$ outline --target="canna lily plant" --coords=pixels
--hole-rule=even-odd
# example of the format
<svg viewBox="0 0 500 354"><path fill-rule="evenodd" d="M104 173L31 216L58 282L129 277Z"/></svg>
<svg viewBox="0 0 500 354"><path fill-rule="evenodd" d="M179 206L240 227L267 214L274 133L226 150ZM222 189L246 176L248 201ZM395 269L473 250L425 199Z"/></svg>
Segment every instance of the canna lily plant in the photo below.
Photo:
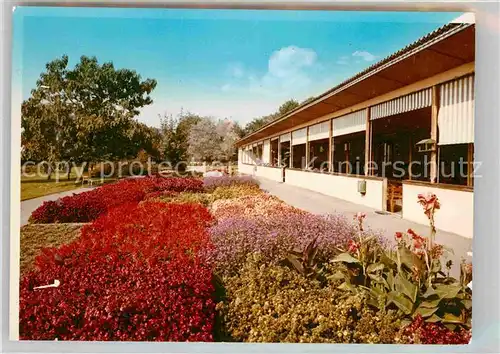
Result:
<svg viewBox="0 0 500 354"><path fill-rule="evenodd" d="M365 236L363 232L363 222L365 215L359 212L355 217L358 223L359 231L357 240L351 240L346 250L333 259L332 263L341 263L345 266L331 277L342 281L340 288L351 292L367 294L369 304L383 311L395 309L402 313L408 324L419 314L426 322L441 323L451 329L461 326L466 328L470 327L472 301L471 300L471 289L466 286L471 280L472 272L471 267L463 263L461 267L461 276L459 280L450 276L451 261L447 261L444 272L441 262L445 247L435 243L435 234L434 213L441 207L438 198L433 194L418 196L418 203L422 205L424 212L429 219L430 231L429 237L424 237L409 229L405 232L395 232L396 247L385 249L373 240L373 236Z"/></svg>

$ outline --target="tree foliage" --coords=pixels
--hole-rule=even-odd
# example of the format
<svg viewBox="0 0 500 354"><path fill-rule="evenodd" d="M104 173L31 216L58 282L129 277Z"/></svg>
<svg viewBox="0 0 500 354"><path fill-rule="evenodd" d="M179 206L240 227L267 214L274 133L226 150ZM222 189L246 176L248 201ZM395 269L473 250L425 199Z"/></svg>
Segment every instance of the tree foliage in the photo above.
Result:
<svg viewBox="0 0 500 354"><path fill-rule="evenodd" d="M261 117L255 118L245 126L244 133L245 131L245 136L261 128L265 125L277 119L296 108L301 104L295 100L292 99L285 102L279 107L277 111L271 114Z"/></svg>
<svg viewBox="0 0 500 354"><path fill-rule="evenodd" d="M97 161L118 159L135 156L140 148L152 150L153 131L135 121L134 117L139 113L139 109L153 102L149 95L156 86L156 81L152 79L141 80L141 76L133 70L125 69L115 69L111 62L100 65L95 57L82 56L73 69L68 68L68 56L65 55L46 64L46 71L42 72L30 96L22 105L22 128L23 158L38 161L46 160L50 163L63 160L77 161Z"/></svg>
<svg viewBox="0 0 500 354"><path fill-rule="evenodd" d="M300 106L312 102L316 97L312 96L305 100L300 103L293 99L291 99L285 102L279 107L277 111L271 114L253 119L253 120L246 124L245 128L243 129L243 133L241 137L252 133L263 127L264 125L268 124L290 112Z"/></svg>
<svg viewBox="0 0 500 354"><path fill-rule="evenodd" d="M174 166L176 166L179 162L188 160L189 156L188 152L189 146L189 135L193 126L202 120L202 117L191 113L185 113L181 112L177 117L165 114L163 118L160 117L161 123L162 144L163 158Z"/></svg>
<svg viewBox="0 0 500 354"><path fill-rule="evenodd" d="M199 161L211 162L218 161L223 162L233 160L236 152L234 144L239 137L238 133L238 129L234 122L227 119L222 120L218 120L208 117L203 117L200 121L193 125L189 134L188 141L189 146L188 153L194 160Z"/></svg>

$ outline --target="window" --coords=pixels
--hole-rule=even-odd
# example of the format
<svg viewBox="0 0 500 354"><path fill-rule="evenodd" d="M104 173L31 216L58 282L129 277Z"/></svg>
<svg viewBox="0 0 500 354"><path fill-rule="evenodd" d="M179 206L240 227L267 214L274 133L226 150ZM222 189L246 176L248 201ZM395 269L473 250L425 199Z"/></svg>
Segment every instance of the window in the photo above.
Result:
<svg viewBox="0 0 500 354"><path fill-rule="evenodd" d="M473 148L473 144L453 144L451 145L443 145L439 146L438 183L442 183L469 186L473 186L473 163L474 159Z"/></svg>

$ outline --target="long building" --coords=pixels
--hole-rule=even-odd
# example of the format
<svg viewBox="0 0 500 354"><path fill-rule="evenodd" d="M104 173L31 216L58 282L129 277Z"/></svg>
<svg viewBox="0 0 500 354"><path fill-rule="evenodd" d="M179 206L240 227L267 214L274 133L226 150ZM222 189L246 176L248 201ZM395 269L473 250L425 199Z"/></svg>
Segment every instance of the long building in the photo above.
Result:
<svg viewBox="0 0 500 354"><path fill-rule="evenodd" d="M436 214L436 228L470 238L473 234L474 137L475 23L452 22L425 36L320 95L241 139L237 142L240 173L253 175L304 188L373 208L383 212L399 213L403 218L424 224L428 222L416 200L419 193L433 192L440 200L443 206Z"/></svg>

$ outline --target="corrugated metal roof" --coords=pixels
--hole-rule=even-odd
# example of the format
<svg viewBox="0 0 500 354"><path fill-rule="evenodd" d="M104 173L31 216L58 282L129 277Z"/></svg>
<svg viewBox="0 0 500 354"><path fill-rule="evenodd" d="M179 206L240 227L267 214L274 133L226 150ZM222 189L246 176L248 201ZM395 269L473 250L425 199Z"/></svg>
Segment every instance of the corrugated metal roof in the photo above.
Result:
<svg viewBox="0 0 500 354"><path fill-rule="evenodd" d="M291 116L297 112L308 106L311 106L320 102L327 96L345 89L355 82L359 81L365 76L370 76L382 68L394 64L393 62L404 55L408 55L413 51L418 51L423 49L428 45L435 42L437 40L441 40L451 35L474 25L473 23L449 23L431 32L412 43L372 65L355 75L344 81L327 91L319 95L313 100L303 104L275 120L265 125L256 131L244 137L237 142L238 143L267 128L286 118Z"/></svg>

